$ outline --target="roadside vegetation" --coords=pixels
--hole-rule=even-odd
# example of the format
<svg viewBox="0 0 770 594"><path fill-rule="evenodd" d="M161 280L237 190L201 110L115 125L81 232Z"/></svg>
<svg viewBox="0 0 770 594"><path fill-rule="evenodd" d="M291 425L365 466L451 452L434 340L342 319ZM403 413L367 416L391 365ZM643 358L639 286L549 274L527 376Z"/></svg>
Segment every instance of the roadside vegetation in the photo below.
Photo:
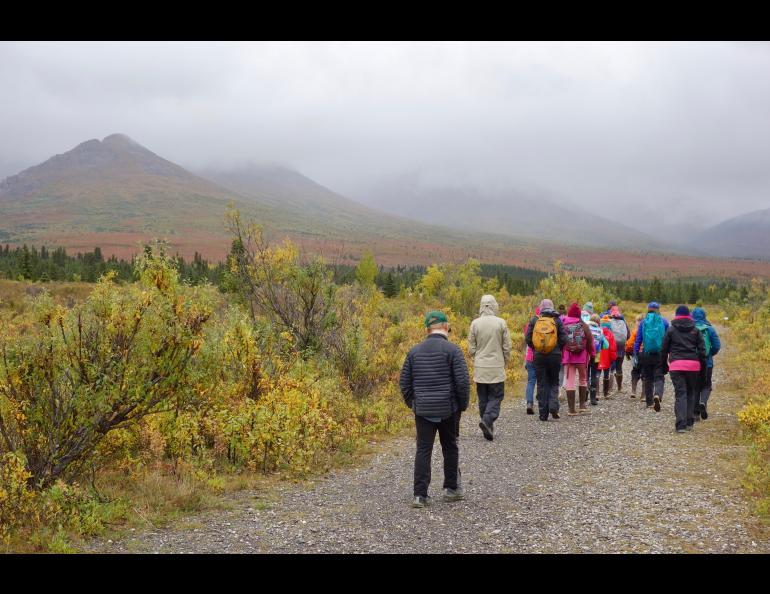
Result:
<svg viewBox="0 0 770 594"><path fill-rule="evenodd" d="M523 329L544 294L559 304L592 301L601 306L614 296L602 284L578 278L558 265L552 274L540 277L530 294L512 294L495 272L472 259L463 264L432 265L408 282L389 282L371 254L365 255L349 277L320 259L300 252L289 240L276 246L265 241L260 228L233 211L227 218L234 244L218 285L186 277L177 260L155 245L133 261L130 282L117 270L106 270L96 283L0 281L0 545L6 550L72 552L79 539L117 528L162 523L178 515L217 504L217 494L276 476L301 479L350 460L373 438L398 433L411 421L398 391L397 378L406 352L424 336L422 317L429 308L448 312L454 338L467 354L467 333L483 293L495 294L516 346L508 370L508 382L520 381L523 370ZM768 421L770 417L766 377L758 373L750 380L766 394L750 404L741 418L757 440L752 484L767 489ZM763 333L770 311L765 288L762 302L750 313L732 314L735 335L746 333L757 347L740 354L757 367L770 361L770 348ZM724 308L747 312L742 290L734 288ZM756 301L760 291L755 282L745 299ZM628 306L628 315L642 310L642 304Z"/></svg>

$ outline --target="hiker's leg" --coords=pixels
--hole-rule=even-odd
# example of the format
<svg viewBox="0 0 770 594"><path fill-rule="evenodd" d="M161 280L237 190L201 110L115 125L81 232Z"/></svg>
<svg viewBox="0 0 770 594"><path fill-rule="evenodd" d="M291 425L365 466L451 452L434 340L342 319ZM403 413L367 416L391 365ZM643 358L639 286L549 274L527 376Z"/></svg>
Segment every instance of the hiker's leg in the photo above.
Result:
<svg viewBox="0 0 770 594"><path fill-rule="evenodd" d="M686 428L688 423L687 381L684 375L687 372L671 371L670 374L675 393L674 412L675 410L675 427L677 430Z"/></svg>
<svg viewBox="0 0 770 594"><path fill-rule="evenodd" d="M577 373L577 366L573 364L567 364L565 372L565 386L567 391L574 391Z"/></svg>
<svg viewBox="0 0 770 594"><path fill-rule="evenodd" d="M479 411L479 416L481 420L483 420L487 404L488 398L488 384L476 383L478 405Z"/></svg>
<svg viewBox="0 0 770 594"><path fill-rule="evenodd" d="M501 404L504 397L504 382L497 383L488 385L488 398L483 420L491 429L499 416Z"/></svg>
<svg viewBox="0 0 770 594"><path fill-rule="evenodd" d="M527 406L532 407L534 403L534 394L537 377L535 369L533 362L526 362L525 366L527 371L527 382L525 396Z"/></svg>
<svg viewBox="0 0 770 594"><path fill-rule="evenodd" d="M654 379L655 365L654 361L651 361L649 355L645 354L640 354L639 357L641 373L643 380L644 395L647 406L652 406L653 404Z"/></svg>
<svg viewBox="0 0 770 594"><path fill-rule="evenodd" d="M664 380L665 380L663 372L661 354L657 353L650 356L654 361L654 395L662 398L664 391Z"/></svg>
<svg viewBox="0 0 770 594"><path fill-rule="evenodd" d="M615 377L617 386L617 390L619 393L622 389L623 373L623 365L625 354L621 352L621 354L616 358L615 365Z"/></svg>
<svg viewBox="0 0 770 594"><path fill-rule="evenodd" d="M431 459L434 440L437 429L437 425L419 416L415 415L416 431L416 450L414 474L414 496L420 496L427 497L428 489L431 479Z"/></svg>
<svg viewBox="0 0 770 594"><path fill-rule="evenodd" d="M452 416L441 421L437 426L443 456L444 478L443 487L455 490L458 486L459 451L456 434L456 419Z"/></svg>
<svg viewBox="0 0 770 594"><path fill-rule="evenodd" d="M687 424L690 426L694 425L695 417L695 404L700 381L699 372L692 371L694 372L684 372L687 386Z"/></svg>
<svg viewBox="0 0 770 594"><path fill-rule="evenodd" d="M558 386L560 372L562 368L561 361L561 355L555 355L552 353L547 356L549 357L547 366L549 379L552 386L554 385ZM558 397L558 387L557 391L553 389L549 392L550 400L548 404L548 412L558 412L560 407Z"/></svg>
<svg viewBox="0 0 770 594"><path fill-rule="evenodd" d="M700 404L704 406L707 406L709 398L711 394L713 385L712 383L713 377L713 366L708 368L707 368L705 381L701 388L699 400Z"/></svg>
<svg viewBox="0 0 770 594"><path fill-rule="evenodd" d="M548 380L548 375L546 363L546 356L535 354L534 364L537 381L537 396L539 411L539 415L541 419L547 419L548 415L548 403L550 398L551 388L550 384Z"/></svg>

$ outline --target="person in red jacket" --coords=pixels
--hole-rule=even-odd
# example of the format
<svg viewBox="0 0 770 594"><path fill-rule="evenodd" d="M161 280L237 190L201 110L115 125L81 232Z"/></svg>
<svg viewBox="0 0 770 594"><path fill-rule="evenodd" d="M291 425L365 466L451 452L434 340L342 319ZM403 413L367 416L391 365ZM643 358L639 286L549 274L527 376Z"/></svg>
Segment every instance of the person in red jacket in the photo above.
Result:
<svg viewBox="0 0 770 594"><path fill-rule="evenodd" d="M609 344L609 348L601 351L599 360L598 369L602 371L604 376L603 387L603 394L605 399L610 399L609 392L609 383L610 385L609 373L617 356L617 344L613 333L612 332L610 318L606 315L602 320L601 324L603 333Z"/></svg>

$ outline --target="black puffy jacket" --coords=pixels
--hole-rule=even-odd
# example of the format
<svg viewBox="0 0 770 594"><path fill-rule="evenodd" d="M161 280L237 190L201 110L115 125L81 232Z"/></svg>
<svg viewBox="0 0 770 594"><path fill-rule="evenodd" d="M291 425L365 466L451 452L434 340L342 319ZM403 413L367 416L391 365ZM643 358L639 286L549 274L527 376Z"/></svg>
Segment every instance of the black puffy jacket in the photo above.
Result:
<svg viewBox="0 0 770 594"><path fill-rule="evenodd" d="M469 402L470 380L464 355L459 347L452 343L442 334L435 333L429 335L424 341L411 349L408 353L401 371L400 388L406 404L412 408L415 414L424 417L447 418L456 412L466 410Z"/></svg>
<svg viewBox="0 0 770 594"><path fill-rule="evenodd" d="M705 344L702 335L697 329L692 318L688 317L679 317L672 320L663 340L661 350L664 367L670 362L678 360L699 360L705 365L706 359Z"/></svg>

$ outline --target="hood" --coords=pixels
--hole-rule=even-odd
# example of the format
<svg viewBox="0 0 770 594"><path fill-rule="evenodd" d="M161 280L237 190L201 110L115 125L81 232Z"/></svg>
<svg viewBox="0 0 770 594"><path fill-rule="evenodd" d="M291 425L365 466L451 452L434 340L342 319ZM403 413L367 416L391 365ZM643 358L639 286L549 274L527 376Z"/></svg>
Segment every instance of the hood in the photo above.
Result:
<svg viewBox="0 0 770 594"><path fill-rule="evenodd" d="M707 319L706 313L704 309L699 307L693 309L691 314L693 319L696 323L705 324L709 323Z"/></svg>
<svg viewBox="0 0 770 594"><path fill-rule="evenodd" d="M558 312L551 308L544 308L546 309L541 309L540 315L550 317L557 318L561 315Z"/></svg>
<svg viewBox="0 0 770 594"><path fill-rule="evenodd" d="M687 331L693 329L695 326L695 322L691 317L687 316L683 316L681 317L677 317L671 321L671 325L675 326L678 330L683 331Z"/></svg>
<svg viewBox="0 0 770 594"><path fill-rule="evenodd" d="M498 304L494 296L490 295L485 295L481 297L479 313L481 315L497 315L499 308Z"/></svg>
<svg viewBox="0 0 770 594"><path fill-rule="evenodd" d="M590 323L590 315L591 315L588 311L584 310L581 313L581 320L586 323Z"/></svg>

